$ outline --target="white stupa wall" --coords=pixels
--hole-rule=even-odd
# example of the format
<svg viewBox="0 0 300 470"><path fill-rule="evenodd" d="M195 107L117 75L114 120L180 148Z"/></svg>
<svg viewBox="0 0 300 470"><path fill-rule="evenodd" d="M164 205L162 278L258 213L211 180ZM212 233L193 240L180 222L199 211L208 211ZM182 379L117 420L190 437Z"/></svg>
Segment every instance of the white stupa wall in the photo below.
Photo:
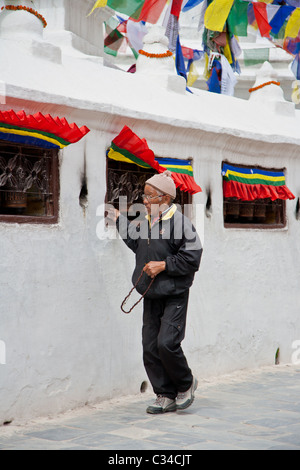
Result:
<svg viewBox="0 0 300 470"><path fill-rule="evenodd" d="M119 307L130 290L134 256L122 241L105 231L102 224L106 189L106 151L114 137L127 125L149 144L157 156L192 158L196 182L202 187L202 192L193 197L193 220L204 239L204 252L200 270L191 291L186 338L183 347L194 373L200 382L206 378L239 370L274 364L276 351L279 347L281 362L291 363L294 341L300 338L299 244L300 226L297 199L300 195L299 129L300 117L298 111L288 116L264 103L240 100L199 91L198 96L165 87L165 70L154 79L146 74L129 74L104 67L88 55L74 54L73 48L52 44L45 30L39 39L33 37L27 42L1 37L1 20L0 16L0 81L6 84L5 100L0 109L25 110L29 115L38 112L67 118L69 122L88 126L91 132L81 141L60 152L60 222L53 226L0 223L1 295L0 322L0 342L5 345L5 364L0 360L0 422L50 415L110 398L139 393L141 383L147 379L142 363L141 331L142 319L141 305L130 315L124 315ZM287 226L282 229L270 230L224 229L221 165L224 159L233 163L286 169L287 185L297 198L286 203ZM51 54L40 55L34 45L43 45L48 52L54 46L62 52L61 61L52 59ZM81 206L79 199L85 172L88 192L86 208ZM212 206L205 211L209 194ZM24 12L29 25L33 18Z"/></svg>

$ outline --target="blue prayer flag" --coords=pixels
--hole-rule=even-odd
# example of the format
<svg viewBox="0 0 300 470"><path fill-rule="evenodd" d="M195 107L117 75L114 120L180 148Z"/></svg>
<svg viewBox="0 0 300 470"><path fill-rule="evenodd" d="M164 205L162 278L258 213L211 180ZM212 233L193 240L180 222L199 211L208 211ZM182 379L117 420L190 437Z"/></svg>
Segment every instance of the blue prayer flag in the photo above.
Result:
<svg viewBox="0 0 300 470"><path fill-rule="evenodd" d="M272 29L271 32L274 34L279 34L279 33L285 22L288 17L292 14L295 9L295 7L286 5L288 6L281 6L270 22L270 25Z"/></svg>

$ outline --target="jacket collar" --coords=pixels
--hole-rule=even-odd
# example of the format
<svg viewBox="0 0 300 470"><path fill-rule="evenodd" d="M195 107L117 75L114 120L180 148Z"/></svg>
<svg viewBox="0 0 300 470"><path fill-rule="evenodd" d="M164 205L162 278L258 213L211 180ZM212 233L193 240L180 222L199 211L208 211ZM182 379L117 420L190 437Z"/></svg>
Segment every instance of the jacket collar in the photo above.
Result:
<svg viewBox="0 0 300 470"><path fill-rule="evenodd" d="M153 220L151 220L151 216L148 214L147 213L146 218L151 226L153 227L154 224L160 221L162 221L167 220L172 218L177 210L177 206L174 204L171 205L171 206L162 213L160 217L159 216Z"/></svg>

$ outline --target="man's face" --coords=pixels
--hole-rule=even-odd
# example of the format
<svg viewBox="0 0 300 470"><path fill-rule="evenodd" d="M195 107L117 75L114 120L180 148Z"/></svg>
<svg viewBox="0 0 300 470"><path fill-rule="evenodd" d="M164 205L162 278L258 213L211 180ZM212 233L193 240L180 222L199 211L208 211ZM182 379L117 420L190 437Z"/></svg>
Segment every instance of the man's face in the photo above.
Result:
<svg viewBox="0 0 300 470"><path fill-rule="evenodd" d="M147 211L148 215L155 217L159 215L159 213L163 212L169 205L170 197L166 195L159 195L157 190L151 186L146 184L144 190L143 203Z"/></svg>

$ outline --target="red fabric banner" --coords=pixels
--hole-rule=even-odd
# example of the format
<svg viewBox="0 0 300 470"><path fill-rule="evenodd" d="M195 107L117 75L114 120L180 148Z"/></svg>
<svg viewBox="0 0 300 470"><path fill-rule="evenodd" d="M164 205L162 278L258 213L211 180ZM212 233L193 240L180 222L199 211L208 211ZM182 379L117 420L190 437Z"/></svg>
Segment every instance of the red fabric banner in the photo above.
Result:
<svg viewBox="0 0 300 470"><path fill-rule="evenodd" d="M253 200L270 198L273 202L278 199L285 200L289 199L291 200L296 198L291 192L285 185L281 186L276 186L256 184L254 185L236 182L237 181L223 181L223 191L224 197L229 198L234 197L244 201L253 201Z"/></svg>
<svg viewBox="0 0 300 470"><path fill-rule="evenodd" d="M118 148L123 149L132 154L149 165L159 173L166 171L166 168L162 166L156 161L154 152L149 148L146 140L140 138L135 134L126 125L124 127L118 136L112 141ZM183 191L194 194L202 191L201 187L197 184L192 176L184 174L172 172L172 177L175 183L176 187Z"/></svg>
<svg viewBox="0 0 300 470"><path fill-rule="evenodd" d="M74 123L70 124L65 118L53 117L50 114L44 115L40 112L33 115L26 115L25 111L16 112L12 110L0 112L0 123L5 123L13 126L22 127L29 129L47 132L48 133L53 134L71 143L77 142L89 132L89 130L85 125L80 128Z"/></svg>
<svg viewBox="0 0 300 470"><path fill-rule="evenodd" d="M145 0L145 1L138 19L134 18L130 18L134 21L144 21L152 24L156 24L158 21L160 17L167 2L167 0Z"/></svg>
<svg viewBox="0 0 300 470"><path fill-rule="evenodd" d="M269 34L272 28L271 27L268 20L267 9L267 4L263 3L253 3L254 12L258 27L262 37L269 37Z"/></svg>
<svg viewBox="0 0 300 470"><path fill-rule="evenodd" d="M179 18L180 13L181 11L183 0L173 0L171 10L171 14Z"/></svg>

